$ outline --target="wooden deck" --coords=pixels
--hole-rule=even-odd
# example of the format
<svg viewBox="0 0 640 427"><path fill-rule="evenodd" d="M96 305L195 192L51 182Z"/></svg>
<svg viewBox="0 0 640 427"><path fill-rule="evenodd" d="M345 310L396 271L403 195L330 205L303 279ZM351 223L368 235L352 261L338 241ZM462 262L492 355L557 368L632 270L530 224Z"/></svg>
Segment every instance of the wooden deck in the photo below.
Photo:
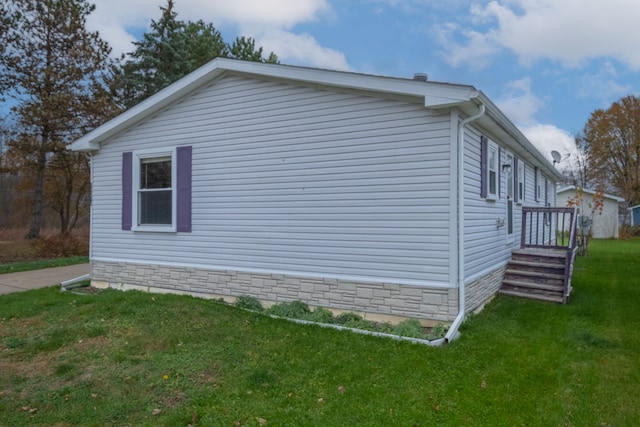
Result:
<svg viewBox="0 0 640 427"><path fill-rule="evenodd" d="M500 293L506 295L535 299L566 304L571 290L571 279L576 252L575 225L576 214L575 209L559 208L523 208L522 248L513 252L512 257L506 269Z"/></svg>

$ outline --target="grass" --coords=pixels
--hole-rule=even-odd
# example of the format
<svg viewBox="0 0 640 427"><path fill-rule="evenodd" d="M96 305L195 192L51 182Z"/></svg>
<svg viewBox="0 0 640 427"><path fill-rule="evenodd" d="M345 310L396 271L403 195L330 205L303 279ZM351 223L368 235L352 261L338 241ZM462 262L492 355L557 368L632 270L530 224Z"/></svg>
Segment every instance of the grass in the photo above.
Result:
<svg viewBox="0 0 640 427"><path fill-rule="evenodd" d="M137 425L146 426L253 426L266 425L287 426L386 425L419 426L441 425L510 426L636 425L640 415L638 388L640 381L640 317L637 313L640 290L636 279L640 274L640 240L622 241L592 241L589 257L578 259L574 277L574 293L568 306L499 297L463 325L461 339L445 347L435 348L311 326L303 326L249 312L215 302L186 297L106 290L87 296L50 288L0 296L0 425L83 426Z"/></svg>
<svg viewBox="0 0 640 427"><path fill-rule="evenodd" d="M73 256L64 258L38 260L34 261L18 262L0 265L0 274L12 273L17 272L65 266L90 262L88 256Z"/></svg>

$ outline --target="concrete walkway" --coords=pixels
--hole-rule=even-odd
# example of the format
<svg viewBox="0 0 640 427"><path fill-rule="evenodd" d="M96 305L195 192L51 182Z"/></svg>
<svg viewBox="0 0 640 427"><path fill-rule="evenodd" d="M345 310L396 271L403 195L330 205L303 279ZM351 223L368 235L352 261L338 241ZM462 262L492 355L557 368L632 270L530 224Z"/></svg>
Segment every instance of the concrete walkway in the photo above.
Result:
<svg viewBox="0 0 640 427"><path fill-rule="evenodd" d="M0 274L0 295L5 294L56 285L63 281L69 280L90 273L90 263L67 266L5 274Z"/></svg>

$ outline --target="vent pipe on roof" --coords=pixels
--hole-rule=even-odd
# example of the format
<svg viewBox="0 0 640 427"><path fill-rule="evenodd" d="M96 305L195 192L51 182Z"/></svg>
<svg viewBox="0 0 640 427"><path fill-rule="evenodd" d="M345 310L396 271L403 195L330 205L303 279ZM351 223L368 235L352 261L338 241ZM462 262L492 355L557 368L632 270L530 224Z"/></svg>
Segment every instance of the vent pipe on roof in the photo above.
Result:
<svg viewBox="0 0 640 427"><path fill-rule="evenodd" d="M428 81L428 74L424 73L415 73L413 79L417 81L421 81L425 82Z"/></svg>

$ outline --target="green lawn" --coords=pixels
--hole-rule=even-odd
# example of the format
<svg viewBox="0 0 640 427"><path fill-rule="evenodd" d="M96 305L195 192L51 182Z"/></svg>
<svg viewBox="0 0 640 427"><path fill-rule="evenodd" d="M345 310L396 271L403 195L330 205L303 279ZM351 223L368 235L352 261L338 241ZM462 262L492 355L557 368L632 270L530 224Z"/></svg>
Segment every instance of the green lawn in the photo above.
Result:
<svg viewBox="0 0 640 427"><path fill-rule="evenodd" d="M310 326L303 326L246 312L223 304L187 297L111 291L81 295L52 288L0 296L0 425L95 426L111 425L192 426L434 426L635 426L640 418L640 241L592 241L589 257L578 259L574 277L574 292L567 306L499 297L463 325L461 339L447 346L436 348Z"/></svg>
<svg viewBox="0 0 640 427"><path fill-rule="evenodd" d="M86 256L74 256L63 258L38 260L34 261L20 262L5 264L0 264L0 274L12 273L26 271L42 269L80 264L89 262L89 258Z"/></svg>

